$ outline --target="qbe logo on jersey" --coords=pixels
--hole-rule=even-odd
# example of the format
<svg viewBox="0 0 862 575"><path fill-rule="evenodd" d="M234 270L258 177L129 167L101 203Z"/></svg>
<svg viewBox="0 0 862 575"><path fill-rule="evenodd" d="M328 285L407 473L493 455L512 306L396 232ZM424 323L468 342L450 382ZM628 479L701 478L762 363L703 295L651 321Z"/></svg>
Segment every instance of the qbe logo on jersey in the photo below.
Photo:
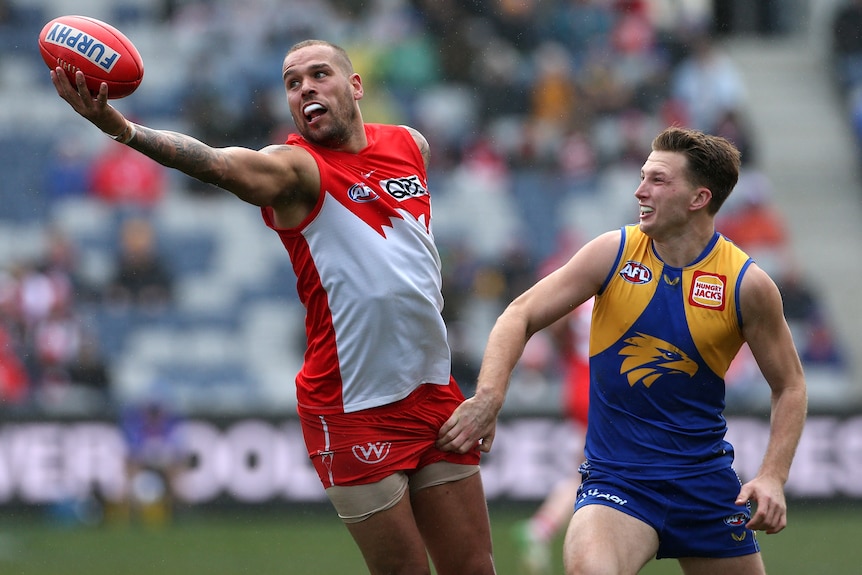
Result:
<svg viewBox="0 0 862 575"><path fill-rule="evenodd" d="M80 30L64 24L56 23L46 35L45 41L60 46L66 47L76 51L96 65L110 73L119 59L120 54L104 43Z"/></svg>
<svg viewBox="0 0 862 575"><path fill-rule="evenodd" d="M412 175L410 176L381 180L380 183L381 188L399 202L413 198L416 198L428 194L428 192L418 176Z"/></svg>

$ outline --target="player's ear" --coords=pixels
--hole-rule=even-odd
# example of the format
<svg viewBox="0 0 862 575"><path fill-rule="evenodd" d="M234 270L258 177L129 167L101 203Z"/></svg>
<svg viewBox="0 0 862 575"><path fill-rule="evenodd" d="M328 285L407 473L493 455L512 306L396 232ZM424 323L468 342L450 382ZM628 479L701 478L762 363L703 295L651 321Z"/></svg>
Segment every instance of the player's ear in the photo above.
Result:
<svg viewBox="0 0 862 575"><path fill-rule="evenodd" d="M695 194L692 200L690 207L691 210L697 210L706 208L709 204L712 198L712 191L705 187L699 187L695 190Z"/></svg>
<svg viewBox="0 0 862 575"><path fill-rule="evenodd" d="M355 100L361 100L364 94L364 91L361 78L358 73L353 73L350 78L350 82L353 87L353 95Z"/></svg>

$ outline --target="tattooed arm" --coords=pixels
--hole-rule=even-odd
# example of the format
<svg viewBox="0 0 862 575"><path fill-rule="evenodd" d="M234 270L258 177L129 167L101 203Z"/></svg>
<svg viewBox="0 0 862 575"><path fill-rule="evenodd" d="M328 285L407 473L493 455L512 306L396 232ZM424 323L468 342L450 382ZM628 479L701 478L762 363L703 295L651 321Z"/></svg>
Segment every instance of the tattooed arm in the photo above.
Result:
<svg viewBox="0 0 862 575"><path fill-rule="evenodd" d="M103 131L163 165L180 171L199 180L219 186L247 202L260 206L272 206L277 209L281 226L295 225L314 204L319 192L319 171L313 158L303 149L286 145L270 146L259 151L238 147L213 148L194 138L177 132L153 129L131 123L107 102L107 85L103 84L94 98L87 89L83 73L76 73L76 86L72 85L61 69L50 72L52 81L59 95L70 104L75 111Z"/></svg>
<svg viewBox="0 0 862 575"><path fill-rule="evenodd" d="M430 163L430 147L425 137L420 132L413 128L405 125L404 127L412 136L418 147L426 168L427 169Z"/></svg>

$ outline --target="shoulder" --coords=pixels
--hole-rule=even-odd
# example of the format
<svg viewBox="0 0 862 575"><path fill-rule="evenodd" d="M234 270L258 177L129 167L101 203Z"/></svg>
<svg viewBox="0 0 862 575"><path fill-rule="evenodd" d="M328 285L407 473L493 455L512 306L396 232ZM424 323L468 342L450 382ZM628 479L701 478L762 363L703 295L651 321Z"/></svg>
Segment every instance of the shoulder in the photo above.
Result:
<svg viewBox="0 0 862 575"><path fill-rule="evenodd" d="M302 172L306 170L317 172L319 168L316 157L310 147L294 144L280 144L265 147L260 150L261 153L279 161L284 167L297 172Z"/></svg>
<svg viewBox="0 0 862 575"><path fill-rule="evenodd" d="M747 321L770 316L779 316L783 318L783 304L780 292L777 286L770 276L753 262L745 271L740 286L740 304L743 316Z"/></svg>
<svg viewBox="0 0 862 575"><path fill-rule="evenodd" d="M573 277L581 277L593 284L596 290L604 283L620 256L623 240L623 232L621 228L603 233L591 240L578 250L565 265L566 273Z"/></svg>
<svg viewBox="0 0 862 575"><path fill-rule="evenodd" d="M426 167L429 165L430 157L430 147L427 140L421 132L407 125L402 125L398 127L405 129L410 135L416 144L421 154Z"/></svg>

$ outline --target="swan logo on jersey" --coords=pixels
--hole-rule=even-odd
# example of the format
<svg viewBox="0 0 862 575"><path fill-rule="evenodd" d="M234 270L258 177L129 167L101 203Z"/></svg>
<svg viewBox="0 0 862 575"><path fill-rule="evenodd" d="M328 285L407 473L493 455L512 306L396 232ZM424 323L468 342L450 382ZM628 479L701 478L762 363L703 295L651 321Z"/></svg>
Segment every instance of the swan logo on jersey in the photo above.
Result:
<svg viewBox="0 0 862 575"><path fill-rule="evenodd" d="M417 175L410 176L381 180L379 183L382 189L399 202L429 194L427 190Z"/></svg>
<svg viewBox="0 0 862 575"><path fill-rule="evenodd" d="M619 355L625 356L619 372L626 375L630 386L632 386L641 381L648 389L660 376L672 374L686 374L693 378L699 366L681 350L675 346L659 338L640 333L625 340L626 346L619 351Z"/></svg>
<svg viewBox="0 0 862 575"><path fill-rule="evenodd" d="M721 311L725 309L726 289L727 276L706 272L694 271L689 298L689 303L694 306Z"/></svg>
<svg viewBox="0 0 862 575"><path fill-rule="evenodd" d="M374 464L383 461L389 454L391 447L391 442L370 442L363 445L353 445L352 450L355 457L360 461L367 464Z"/></svg>
<svg viewBox="0 0 862 575"><path fill-rule="evenodd" d="M651 282L653 274L651 270L645 265L643 263L629 260L625 264L618 274L626 281L635 284L645 284Z"/></svg>
<svg viewBox="0 0 862 575"><path fill-rule="evenodd" d="M361 203L370 202L379 199L379 196L368 186L362 183L356 183L350 187L347 193L349 198L354 202Z"/></svg>

